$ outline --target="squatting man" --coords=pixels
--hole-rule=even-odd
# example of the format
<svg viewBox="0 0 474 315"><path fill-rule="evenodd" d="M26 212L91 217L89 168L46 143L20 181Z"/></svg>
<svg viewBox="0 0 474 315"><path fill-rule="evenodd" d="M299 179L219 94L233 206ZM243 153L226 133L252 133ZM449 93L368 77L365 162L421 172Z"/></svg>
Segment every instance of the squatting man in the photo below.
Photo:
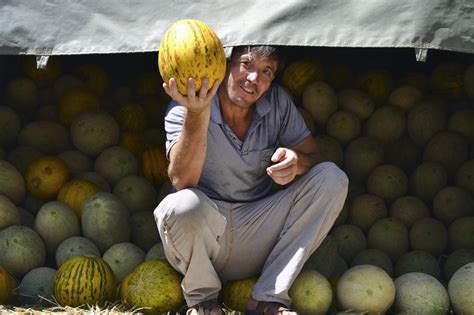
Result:
<svg viewBox="0 0 474 315"><path fill-rule="evenodd" d="M280 48L271 46L242 46L233 48L223 82L216 82L208 92L209 80L203 77L201 88L196 92L194 79L190 78L187 84L187 96L180 94L174 77L162 85L172 99L165 118L166 142L166 154L170 162L168 173L175 191L162 200L154 212L167 259L174 268L184 275L181 286L188 308L187 314L224 314L217 298L224 281L259 276L248 302L246 314L297 314L290 310L291 302L288 291L307 260L325 238L341 210L347 193L348 179L344 172L333 163L326 161L287 91L274 81L282 61ZM287 187L272 194L273 182Z"/></svg>

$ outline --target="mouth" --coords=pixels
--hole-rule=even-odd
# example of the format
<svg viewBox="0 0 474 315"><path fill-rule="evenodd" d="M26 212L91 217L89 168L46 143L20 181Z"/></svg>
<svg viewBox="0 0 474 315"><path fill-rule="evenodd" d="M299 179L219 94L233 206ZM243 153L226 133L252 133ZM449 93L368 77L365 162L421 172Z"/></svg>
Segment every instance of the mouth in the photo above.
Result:
<svg viewBox="0 0 474 315"><path fill-rule="evenodd" d="M256 92L251 89L247 87L240 85L242 86L240 86L243 91L249 94L256 94L254 93Z"/></svg>

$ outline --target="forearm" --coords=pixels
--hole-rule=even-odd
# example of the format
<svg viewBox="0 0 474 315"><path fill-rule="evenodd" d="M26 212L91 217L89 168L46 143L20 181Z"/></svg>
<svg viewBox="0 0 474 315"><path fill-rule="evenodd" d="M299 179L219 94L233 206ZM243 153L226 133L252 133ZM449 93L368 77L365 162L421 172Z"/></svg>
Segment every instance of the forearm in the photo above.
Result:
<svg viewBox="0 0 474 315"><path fill-rule="evenodd" d="M298 157L298 161L297 165L298 167L297 171L297 175L302 175L306 173L310 168L317 164L322 162L327 161L327 159L324 155L324 154L319 151L310 153L305 153L298 151L294 151L296 152Z"/></svg>
<svg viewBox="0 0 474 315"><path fill-rule="evenodd" d="M185 117L179 141L173 147L170 153L170 164L168 170L168 174L174 187L179 190L191 187L196 187L199 180L206 157L207 143L207 137L210 114L210 107L202 112L196 113L187 112Z"/></svg>

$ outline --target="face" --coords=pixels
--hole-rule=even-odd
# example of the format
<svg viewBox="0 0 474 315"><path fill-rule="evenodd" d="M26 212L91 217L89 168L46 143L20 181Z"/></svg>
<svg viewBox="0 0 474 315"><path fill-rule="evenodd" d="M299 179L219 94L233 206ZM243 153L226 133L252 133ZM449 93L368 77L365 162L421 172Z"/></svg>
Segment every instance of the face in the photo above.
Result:
<svg viewBox="0 0 474 315"><path fill-rule="evenodd" d="M240 54L234 54L228 64L227 69L227 74L222 85L226 88L221 90L224 95L232 104L241 108L249 108L257 101L270 86L275 76L278 65L278 61L259 56L253 53L244 51Z"/></svg>

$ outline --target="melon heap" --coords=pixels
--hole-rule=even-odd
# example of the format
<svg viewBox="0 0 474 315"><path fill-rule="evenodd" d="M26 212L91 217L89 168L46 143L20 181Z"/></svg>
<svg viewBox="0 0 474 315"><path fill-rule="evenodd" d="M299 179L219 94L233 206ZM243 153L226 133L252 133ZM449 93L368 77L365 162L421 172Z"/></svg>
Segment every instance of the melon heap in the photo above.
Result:
<svg viewBox="0 0 474 315"><path fill-rule="evenodd" d="M175 78L179 92L183 95L187 95L187 84L190 77L195 78L195 90L200 91L202 77L207 77L209 81L208 89L211 89L216 79L220 84L224 78L226 67L226 61L223 47L221 42L214 31L206 24L200 21L192 19L184 19L178 21L171 25L162 38L160 43L158 61L159 70L164 82L168 84L170 78Z"/></svg>

